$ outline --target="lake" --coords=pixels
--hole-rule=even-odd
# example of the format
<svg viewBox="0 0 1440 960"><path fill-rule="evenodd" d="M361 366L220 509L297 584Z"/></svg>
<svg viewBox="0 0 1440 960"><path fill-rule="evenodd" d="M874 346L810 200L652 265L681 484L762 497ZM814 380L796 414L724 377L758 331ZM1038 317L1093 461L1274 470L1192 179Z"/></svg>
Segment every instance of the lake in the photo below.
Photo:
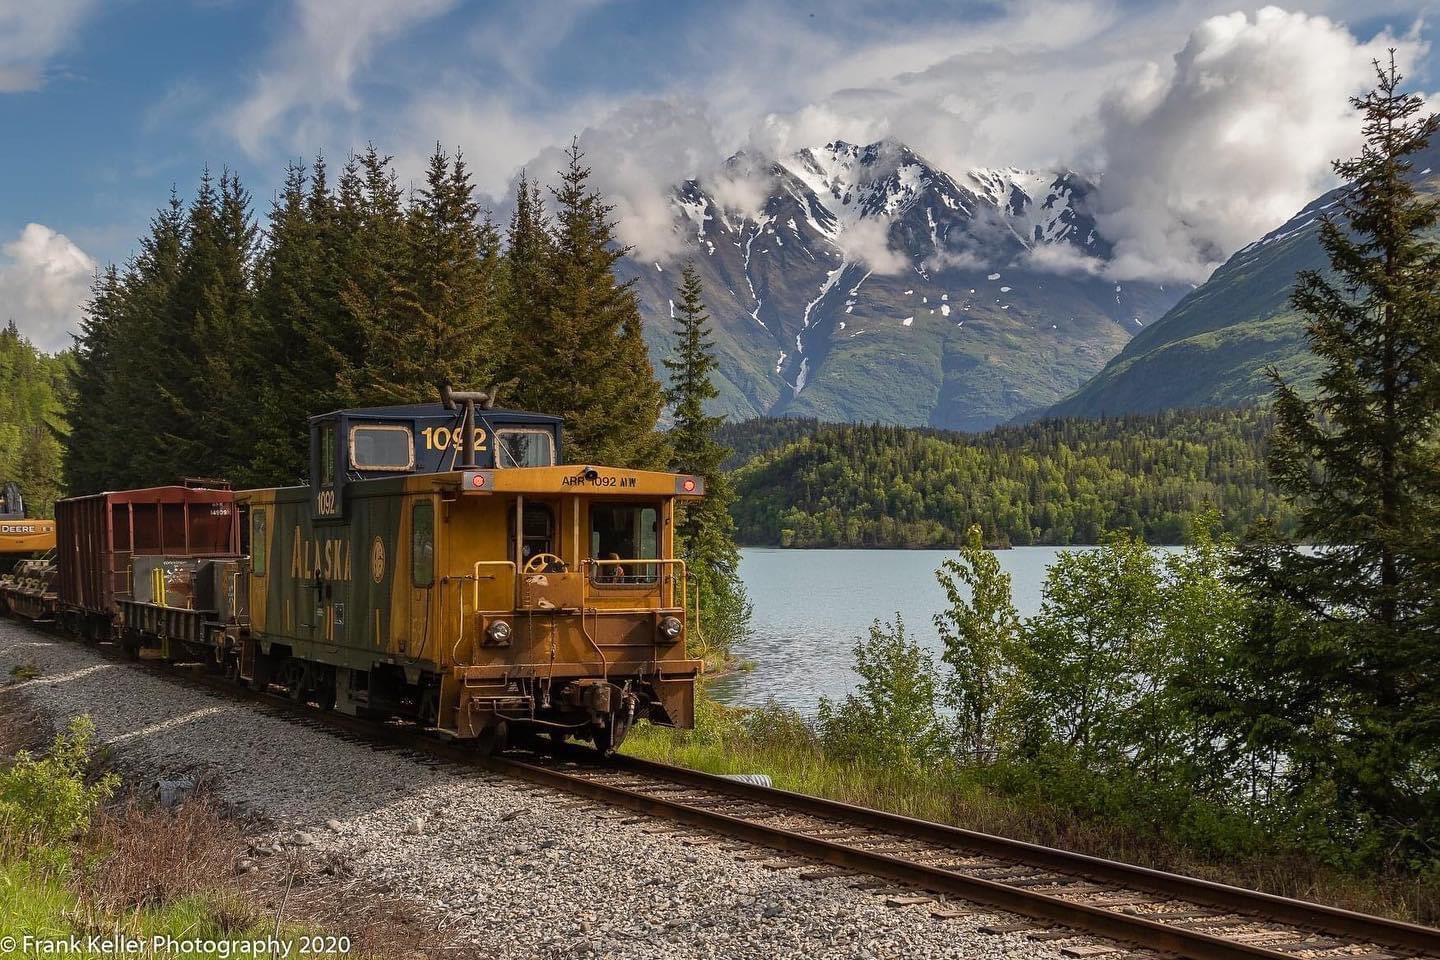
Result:
<svg viewBox="0 0 1440 960"><path fill-rule="evenodd" d="M875 619L892 620L898 611L914 637L933 653L939 664L940 647L931 618L946 605L944 595L933 574L943 560L956 552L936 550L796 550L742 548L740 571L755 609L751 637L735 652L755 669L720 679L711 688L717 699L734 704L759 705L770 700L812 714L821 696L838 699L851 690L858 679L849 667L854 639ZM1026 547L996 552L1004 569L1011 575L1015 603L1022 616L1038 611L1046 569L1062 551L1088 548Z"/></svg>

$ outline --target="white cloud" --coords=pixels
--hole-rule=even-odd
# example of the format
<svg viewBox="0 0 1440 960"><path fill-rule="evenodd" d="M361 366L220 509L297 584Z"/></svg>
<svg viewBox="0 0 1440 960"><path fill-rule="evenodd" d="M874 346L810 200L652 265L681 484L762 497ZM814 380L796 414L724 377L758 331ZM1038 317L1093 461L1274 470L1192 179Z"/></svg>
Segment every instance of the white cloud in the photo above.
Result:
<svg viewBox="0 0 1440 960"><path fill-rule="evenodd" d="M258 73L248 95L223 118L226 128L245 150L255 156L281 129L288 131L287 144L314 151L322 139L332 110L353 114L362 106L353 86L357 73L367 65L379 47L417 25L449 11L456 0L409 0L401 4L390 0L294 0L294 19L281 43L271 52L269 64Z"/></svg>
<svg viewBox="0 0 1440 960"><path fill-rule="evenodd" d="M1025 266L1034 269L1057 274L1079 274L1098 275L1106 271L1106 262L1100 259L1086 254L1070 244L1050 244L1036 246L1027 251L1022 259Z"/></svg>
<svg viewBox="0 0 1440 960"><path fill-rule="evenodd" d="M1345 99L1369 83L1368 58L1392 41L1411 60L1424 48L1414 37L1356 39L1336 16L1415 18L1407 0L1308 0L1312 13L1231 13L1235 0L1180 0L1144 7L1122 0L1015 0L1006 4L953 5L907 20L866 0L834 0L820 16L760 0L705 7L659 41L656 60L679 59L684 66L647 85L620 65L611 77L556 90L547 68L587 43L579 64L594 56L591 14L607 0L499 0L469 22L465 53L486 64L483 82L461 64L420 62L396 42L394 63L379 56L385 44L454 8L455 0L325 2L294 0L294 27L272 50L248 94L224 117L229 133L254 154L282 134L292 151L333 150L369 139L394 151L402 182L419 176L432 143L463 149L481 192L504 199L520 166L550 180L573 133L579 132L597 187L616 205L620 237L648 259L663 259L678 249L667 191L678 179L697 175L747 208L757 206L762 182L719 173L721 161L739 147L772 157L839 138L860 144L895 137L954 175L972 166L1071 167L1098 176L1102 232L1117 246L1116 276L1197 279L1230 252L1277 225L1330 183L1329 160L1353 150L1359 126ZM1056 271L1094 271L1094 262L1043 252L1031 260ZM873 258L884 260L868 235L856 241Z"/></svg>
<svg viewBox="0 0 1440 960"><path fill-rule="evenodd" d="M96 6L95 0L0 0L0 93L12 93L36 89L43 84L45 63L71 43L78 27Z"/></svg>
<svg viewBox="0 0 1440 960"><path fill-rule="evenodd" d="M910 269L910 262L889 245L889 219L876 217L857 220L838 234L834 242L848 261L864 263L869 269L878 274L898 274Z"/></svg>
<svg viewBox="0 0 1440 960"><path fill-rule="evenodd" d="M1330 160L1355 153L1360 141L1360 121L1347 99L1374 85L1372 61L1394 46L1403 65L1414 62L1424 49L1416 39L1382 35L1361 43L1342 25L1326 18L1266 7L1251 17L1238 13L1208 18L1193 31L1168 74L1152 63L1110 96L1101 110L1101 138L1107 161L1096 210L1102 233L1115 241L1115 259L1107 272L1118 278L1203 280L1230 253L1276 226L1334 183Z"/></svg>
<svg viewBox="0 0 1440 960"><path fill-rule="evenodd" d="M705 102L685 98L631 101L578 133L585 164L592 169L591 185L614 205L618 239L645 260L666 260L683 250L683 240L676 228L671 196L674 185L687 178L700 177L709 181L728 151L716 137L716 122ZM531 177L549 185L557 181L556 172L565 167L564 147L553 146L543 150L525 165ZM738 202L748 200L758 207L755 187L742 185L746 177L723 177L729 197Z"/></svg>
<svg viewBox="0 0 1440 960"><path fill-rule="evenodd" d="M15 321L22 333L43 350L57 350L70 346L69 335L78 329L81 305L89 298L89 290L96 268L96 262L67 237L42 224L28 223L16 239L0 248L0 322Z"/></svg>

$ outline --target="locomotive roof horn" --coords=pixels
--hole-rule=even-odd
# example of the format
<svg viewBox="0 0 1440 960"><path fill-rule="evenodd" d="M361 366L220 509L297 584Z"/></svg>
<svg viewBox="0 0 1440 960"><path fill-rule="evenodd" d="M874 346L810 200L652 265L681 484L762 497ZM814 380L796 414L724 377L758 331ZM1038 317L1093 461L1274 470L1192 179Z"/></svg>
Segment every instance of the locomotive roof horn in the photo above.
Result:
<svg viewBox="0 0 1440 960"><path fill-rule="evenodd" d="M494 392L470 391L455 391L448 382L441 385L441 399L446 410L453 410L459 407L463 410L462 425L462 456L461 469L473 469L476 465L474 443L475 410L477 405L484 410L492 409L494 402Z"/></svg>

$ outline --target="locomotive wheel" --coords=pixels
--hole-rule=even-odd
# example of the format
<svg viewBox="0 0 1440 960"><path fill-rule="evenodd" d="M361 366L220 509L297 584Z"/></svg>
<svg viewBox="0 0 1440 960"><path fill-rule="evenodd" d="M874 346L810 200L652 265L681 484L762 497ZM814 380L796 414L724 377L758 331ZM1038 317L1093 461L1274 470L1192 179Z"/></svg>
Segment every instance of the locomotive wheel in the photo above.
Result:
<svg viewBox="0 0 1440 960"><path fill-rule="evenodd" d="M605 727L594 730L593 741L596 749L604 756L611 756L622 743L629 729L629 725L619 713L611 714Z"/></svg>
<svg viewBox="0 0 1440 960"><path fill-rule="evenodd" d="M329 711L334 709L337 699L337 691L334 670L326 670L317 683L315 691L315 703L322 710Z"/></svg>
<svg viewBox="0 0 1440 960"><path fill-rule="evenodd" d="M508 724L502 720L492 726L488 727L478 734L474 741L476 751L482 756L489 756L496 753L503 752L507 745Z"/></svg>
<svg viewBox="0 0 1440 960"><path fill-rule="evenodd" d="M301 703L305 701L306 683L308 676L308 671L303 661L292 659L287 659L282 668L282 681L286 687L287 696L294 702Z"/></svg>

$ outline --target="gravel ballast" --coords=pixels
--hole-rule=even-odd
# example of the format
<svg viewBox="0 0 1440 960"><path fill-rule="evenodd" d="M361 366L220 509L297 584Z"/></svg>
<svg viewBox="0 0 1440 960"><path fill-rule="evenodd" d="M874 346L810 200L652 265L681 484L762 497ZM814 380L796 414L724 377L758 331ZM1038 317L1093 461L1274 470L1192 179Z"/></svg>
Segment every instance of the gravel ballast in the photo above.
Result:
<svg viewBox="0 0 1440 960"><path fill-rule="evenodd" d="M128 780L195 778L239 813L263 818L270 826L253 840L259 850L301 849L306 857L342 866L339 872L414 901L444 917L444 937L488 957L723 958L912 957L1059 958L1058 944L1029 942L1022 934L985 935L977 927L1015 919L977 913L942 921L922 906L888 907L885 897L914 891L853 889L846 878L803 880L799 870L770 870L714 843L696 843L699 831L654 832L665 824L481 771L429 764L395 752L382 752L102 657L91 648L0 620L0 673L32 662L41 675L0 689L57 720L88 712Z"/></svg>

